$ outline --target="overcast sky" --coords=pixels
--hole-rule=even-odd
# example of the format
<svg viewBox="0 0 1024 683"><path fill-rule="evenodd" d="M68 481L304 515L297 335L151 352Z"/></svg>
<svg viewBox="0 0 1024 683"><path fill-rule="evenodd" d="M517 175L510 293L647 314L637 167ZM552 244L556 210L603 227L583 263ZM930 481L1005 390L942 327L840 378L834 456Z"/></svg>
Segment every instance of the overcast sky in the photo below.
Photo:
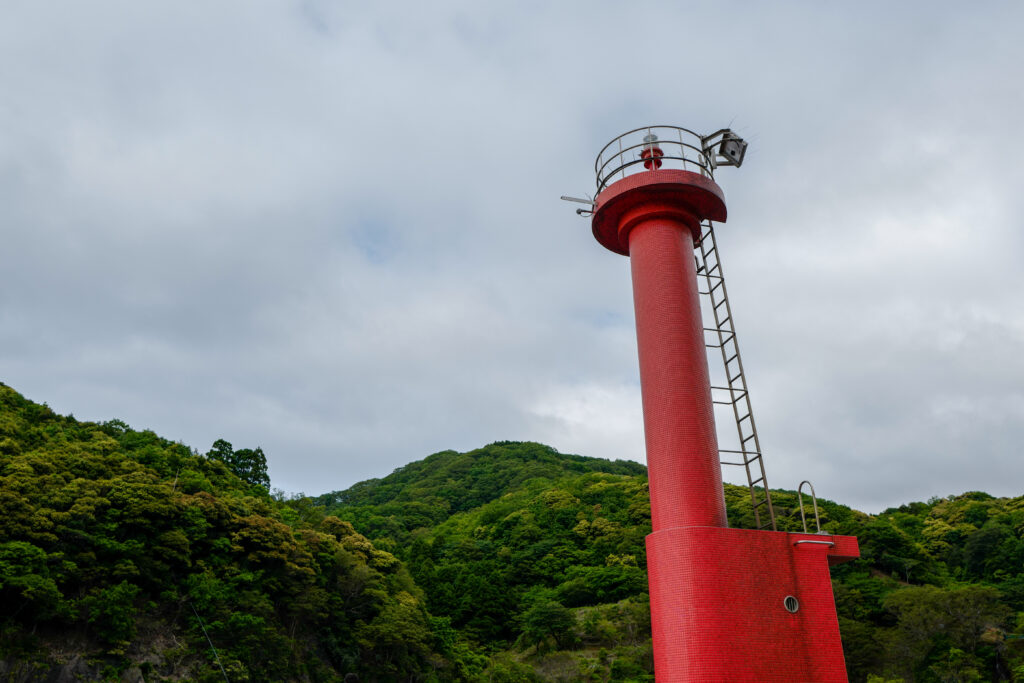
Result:
<svg viewBox="0 0 1024 683"><path fill-rule="evenodd" d="M0 379L32 399L87 421L119 418L205 452L216 438L267 451L273 487L312 494L341 489L443 449L469 450L496 440L537 440L568 453L643 461L643 435L628 260L602 249L562 195L593 193L593 158L607 141L636 126L674 123L707 133L729 125L751 143L744 167L718 172L731 214L717 233L771 486L791 489L810 478L819 495L868 511L968 490L1024 494L1024 267L1024 177L1020 131L1024 105L1024 5L1018 3L482 2L102 2L86 2L5 2L0 17Z"/></svg>

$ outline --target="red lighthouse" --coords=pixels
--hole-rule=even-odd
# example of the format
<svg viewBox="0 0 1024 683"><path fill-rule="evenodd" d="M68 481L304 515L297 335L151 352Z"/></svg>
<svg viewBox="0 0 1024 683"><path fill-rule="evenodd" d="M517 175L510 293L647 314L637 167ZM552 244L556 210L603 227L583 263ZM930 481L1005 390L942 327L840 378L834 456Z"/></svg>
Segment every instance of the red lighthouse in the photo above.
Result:
<svg viewBox="0 0 1024 683"><path fill-rule="evenodd" d="M756 519L774 519L735 339L710 222L726 221L724 194L712 177L717 166L741 164L746 144L728 129L704 137L683 128L661 126L636 129L615 139L599 154L592 224L594 236L606 249L630 257L632 275L653 531L646 539L656 680L660 681L847 681L828 566L859 556L855 537L777 532L771 520L756 530L728 529L713 404L733 405L739 431L738 459L746 466ZM713 399L706 350L705 331L716 332L728 379L723 401ZM708 328L702 320L700 294L710 294L715 326ZM710 292L698 290L698 277L706 280Z"/></svg>

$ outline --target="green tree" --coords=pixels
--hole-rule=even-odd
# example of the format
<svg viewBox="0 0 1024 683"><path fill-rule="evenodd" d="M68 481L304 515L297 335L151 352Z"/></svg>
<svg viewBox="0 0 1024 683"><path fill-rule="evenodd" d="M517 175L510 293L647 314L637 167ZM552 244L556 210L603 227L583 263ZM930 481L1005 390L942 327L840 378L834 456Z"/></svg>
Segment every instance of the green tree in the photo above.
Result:
<svg viewBox="0 0 1024 683"><path fill-rule="evenodd" d="M942 683L976 683L985 680L979 669L982 665L977 658L957 648L950 648L946 654L937 662L929 667L929 671Z"/></svg>
<svg viewBox="0 0 1024 683"><path fill-rule="evenodd" d="M0 600L16 614L27 608L34 617L44 617L52 613L60 601L62 597L48 570L46 553L39 547L23 541L14 541L0 544Z"/></svg>
<svg viewBox="0 0 1024 683"><path fill-rule="evenodd" d="M135 634L135 601L140 591L139 587L126 581L95 592L81 600L81 606L90 625L94 627L98 635L115 651L123 652Z"/></svg>
<svg viewBox="0 0 1024 683"><path fill-rule="evenodd" d="M262 448L233 450L232 444L223 439L218 439L213 444L211 450L206 453L207 458L223 462L234 474L247 483L257 485L269 490L270 480L267 471L267 460Z"/></svg>
<svg viewBox="0 0 1024 683"><path fill-rule="evenodd" d="M270 481L267 470L267 462L263 449L258 447L254 449L241 449L235 452L231 470L244 481L269 489Z"/></svg>
<svg viewBox="0 0 1024 683"><path fill-rule="evenodd" d="M912 587L890 593L883 603L898 619L891 643L890 660L903 668L905 673L913 675L928 665L929 655L946 654L945 664L938 662L938 668L947 667L951 671L961 667L966 671L976 664L975 655L984 641L983 636L986 632L1003 628L1011 613L1007 607L999 602L1000 594L992 587L970 585L948 590L933 586ZM968 660L950 654L950 646L973 656Z"/></svg>
<svg viewBox="0 0 1024 683"><path fill-rule="evenodd" d="M522 632L519 640L523 646L535 645L539 653L549 648L552 642L557 649L563 649L572 643L575 639L573 630L576 624L576 619L571 611L556 601L550 600L542 600L528 608L521 616Z"/></svg>

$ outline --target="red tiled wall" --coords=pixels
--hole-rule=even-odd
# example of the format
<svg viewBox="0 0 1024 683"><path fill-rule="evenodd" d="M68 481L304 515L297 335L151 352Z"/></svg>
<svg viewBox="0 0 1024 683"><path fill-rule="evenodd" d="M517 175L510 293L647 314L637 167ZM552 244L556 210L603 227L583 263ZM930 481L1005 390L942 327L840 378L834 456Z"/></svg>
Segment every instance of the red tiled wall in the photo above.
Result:
<svg viewBox="0 0 1024 683"><path fill-rule="evenodd" d="M629 235L629 242L638 343L653 530L683 526L723 526L727 524L712 402L697 287L691 231L678 211L673 215L656 209L637 223Z"/></svg>
<svg viewBox="0 0 1024 683"><path fill-rule="evenodd" d="M647 546L656 675L659 683L683 681L818 682L847 681L829 570L830 559L840 561L858 556L856 539L849 537L828 537L777 532L700 527L667 529L647 536ZM784 597L792 595L800 602L797 613L785 610ZM824 540L836 542L835 549L819 543ZM799 540L814 540L814 544L795 544Z"/></svg>

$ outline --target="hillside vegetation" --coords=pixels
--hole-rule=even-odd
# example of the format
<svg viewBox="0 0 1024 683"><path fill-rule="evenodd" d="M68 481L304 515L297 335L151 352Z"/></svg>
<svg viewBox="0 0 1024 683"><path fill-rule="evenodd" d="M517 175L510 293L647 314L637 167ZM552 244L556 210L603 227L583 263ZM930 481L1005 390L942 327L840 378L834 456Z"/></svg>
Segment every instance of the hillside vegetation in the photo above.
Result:
<svg viewBox="0 0 1024 683"><path fill-rule="evenodd" d="M249 450L240 459L227 442L219 441L207 458L147 431L135 431L116 421L94 425L59 416L0 384L0 658L8 680L39 680L58 670L92 679L128 680L339 680L348 672L365 674L364 680L405 678L443 664L433 651L433 637L422 594L403 565L391 554L375 547L348 523L322 514L305 520L290 507L271 498L263 486L238 477L229 464L258 483L262 478Z"/></svg>
<svg viewBox="0 0 1024 683"><path fill-rule="evenodd" d="M507 670L511 680L650 680L651 664L643 537L650 531L645 469L634 463L605 461L562 455L545 446L528 443L497 443L469 453L442 452L388 475L315 500L327 512L348 520L377 544L392 551L409 566L432 614L443 615L469 644L468 651L491 653L488 661L466 662L463 672ZM1024 498L1004 499L973 492L906 505L871 516L827 500L819 501L822 528L833 533L859 536L863 558L832 570L850 680L929 681L1024 680L1024 624ZM731 526L754 527L749 491L727 484L725 494ZM773 495L780 530L802 530L796 492L774 491Z"/></svg>
<svg viewBox="0 0 1024 683"><path fill-rule="evenodd" d="M61 417L0 384L0 672L10 680L36 680L61 669L92 680L341 680L353 673L362 681L653 681L644 546L650 528L646 468L636 463L565 455L536 443L499 442L468 453L440 452L383 477L314 498L268 494L264 453L218 441L206 455L119 422L92 424ZM830 501L818 501L825 530L859 536L863 558L832 570L851 681L1024 681L1024 512L1024 497L1007 499L974 492L910 504L871 516ZM753 527L749 492L727 485L725 492L731 526ZM780 529L798 530L800 521L795 492L774 491Z"/></svg>

